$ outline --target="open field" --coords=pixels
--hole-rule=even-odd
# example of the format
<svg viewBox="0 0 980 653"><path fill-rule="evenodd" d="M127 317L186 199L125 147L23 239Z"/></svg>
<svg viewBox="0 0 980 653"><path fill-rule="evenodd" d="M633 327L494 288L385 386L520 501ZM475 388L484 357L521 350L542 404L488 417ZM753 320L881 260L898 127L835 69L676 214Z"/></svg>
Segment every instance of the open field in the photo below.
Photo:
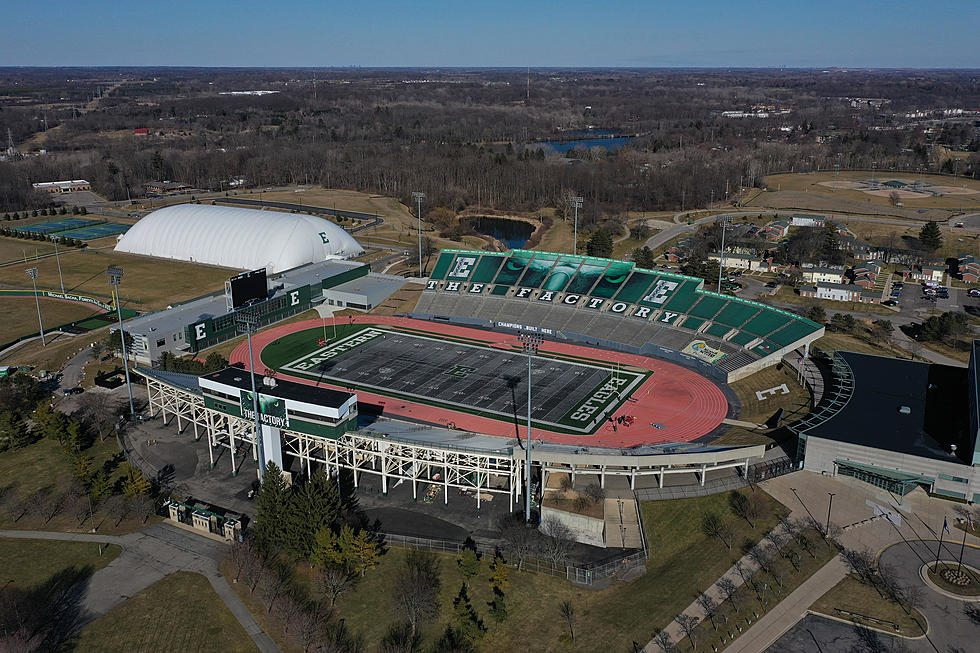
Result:
<svg viewBox="0 0 980 653"><path fill-rule="evenodd" d="M105 272L109 265L122 266L126 272L120 287L123 306L143 310L161 309L168 305L222 289L224 281L238 272L229 269L99 250L85 250L68 251L61 255L61 265L66 291L92 296L111 303L112 290ZM13 288L28 289L32 287L25 270L31 267L38 267L38 288L60 290L57 262L53 256L45 259L0 267L0 283Z"/></svg>
<svg viewBox="0 0 980 653"><path fill-rule="evenodd" d="M962 198L964 208L980 207L980 181L967 178L936 175L921 175L907 171L878 171L873 176L879 184L893 179L909 183L921 180L925 184L942 187L948 194L941 196L904 197L900 199L904 207L892 207L888 194L892 189L883 186L884 194L873 194L857 189L833 187L836 172L832 170L813 173L795 173L770 175L764 180L770 191L766 193L793 191L832 198L845 201L886 208L893 215L903 215L908 212L914 213L920 209L943 209L959 212ZM853 186L857 184L845 182L863 182L872 178L872 171L841 171L837 178L839 186ZM979 192L963 194L962 189L965 185L966 190ZM765 194L756 200L764 198Z"/></svg>
<svg viewBox="0 0 980 653"><path fill-rule="evenodd" d="M97 543L18 539L0 539L0 557L4 562L3 582L10 582L17 587L26 588L42 584L60 572L73 568L87 571L86 576L106 566L120 554L121 548L117 545L102 545L102 554Z"/></svg>
<svg viewBox="0 0 980 653"><path fill-rule="evenodd" d="M911 353L890 342L883 342L850 334L827 331L824 336L812 343L811 348L826 351L834 351L838 350L902 358L911 358Z"/></svg>
<svg viewBox="0 0 980 653"><path fill-rule="evenodd" d="M50 242L29 240L0 236L0 264L15 261L22 261L38 256L43 256L49 253L54 253L54 244ZM58 248L62 251L76 251L73 249ZM8 226L1 222L2 226Z"/></svg>
<svg viewBox="0 0 980 653"><path fill-rule="evenodd" d="M797 306L804 306L817 305L823 307L828 314L828 316L837 311L851 311L865 313L874 313L889 316L894 316L895 312L887 307L877 304L853 302L846 302L808 297L804 297L798 294L792 286L782 285L774 295L766 296L762 299L771 299L773 304L789 304Z"/></svg>
<svg viewBox="0 0 980 653"><path fill-rule="evenodd" d="M142 592L132 597L83 629L71 644L73 650L83 653L115 653L119 651L181 651L199 653L211 651L223 653L244 653L258 650L244 629L220 599L204 576L188 572L178 572L161 580Z"/></svg>
<svg viewBox="0 0 980 653"><path fill-rule="evenodd" d="M909 221L903 225L866 222L845 219L841 220L857 238L878 246L903 248L909 246L909 242L905 238L917 238L923 223ZM980 255L980 235L955 228L949 229L940 223L943 239L943 245L931 255L938 260L957 256L964 252ZM906 266L897 266L901 269Z"/></svg>
<svg viewBox="0 0 980 653"><path fill-rule="evenodd" d="M883 625L848 615L838 614L837 609L862 615L875 619L889 621L899 626L898 634L907 637L917 637L923 634L923 627L927 622L916 609L909 614L899 605L883 597L873 588L863 583L854 575L848 575L833 588L812 604L811 610L831 617L852 620L857 623L875 628L884 629Z"/></svg>
<svg viewBox="0 0 980 653"><path fill-rule="evenodd" d="M0 341L7 342L29 334L38 334L39 329L36 304L33 297L25 296L1 296L0 301L0 312L4 317L3 327L0 331ZM42 319L45 329L84 319L105 312L95 305L41 297L39 300Z"/></svg>
<svg viewBox="0 0 980 653"><path fill-rule="evenodd" d="M76 336L56 334L46 336L47 344L43 347L40 340L30 341L19 346L0 358L0 364L29 366L33 368L53 371L58 370L83 348L89 346L93 341L105 339L108 329L100 329L88 333Z"/></svg>
<svg viewBox="0 0 980 653"><path fill-rule="evenodd" d="M644 525L651 549L651 559L647 564L647 573L629 584L616 582L604 590L581 589L562 579L511 569L505 594L508 618L500 625L489 616L486 604L492 597L487 578L488 560L484 559L479 573L468 585L471 603L489 630L476 644L479 651L630 651L633 641L645 646L656 630L665 626L692 601L698 590L709 587L741 553L703 535L699 526L702 513L710 510L729 517L728 493L693 499L641 503ZM338 616L365 641L365 650L374 650L388 627L397 620L390 610L391 581L406 552L393 548L360 581L356 588L338 601ZM423 646L426 650L444 629L452 615L452 602L463 580L454 555L440 554L442 581L439 596L439 613L435 620L422 628ZM734 524L738 541L757 541L788 511L763 492L765 515L752 529L743 521ZM287 652L295 649L283 645L281 625L261 607L242 582L232 586L262 625ZM557 606L564 600L571 601L577 616L576 639L572 644ZM309 565L297 565L297 574L309 574ZM227 576L231 570L228 559L222 568Z"/></svg>
<svg viewBox="0 0 980 653"><path fill-rule="evenodd" d="M786 365L768 367L730 385L741 403L742 408L738 419L751 422L764 423L773 416L780 408L784 409L784 421L794 421L809 412L811 403L809 392L799 384L795 372ZM766 394L761 401L755 393L784 385L790 390L789 394L780 394L780 390L773 394Z"/></svg>

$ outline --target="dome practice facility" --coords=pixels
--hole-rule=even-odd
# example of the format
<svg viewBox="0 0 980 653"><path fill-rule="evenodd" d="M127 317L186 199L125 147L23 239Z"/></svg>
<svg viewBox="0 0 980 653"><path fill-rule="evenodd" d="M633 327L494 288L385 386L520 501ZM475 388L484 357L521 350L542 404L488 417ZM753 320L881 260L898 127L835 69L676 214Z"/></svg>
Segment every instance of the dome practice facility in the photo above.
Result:
<svg viewBox="0 0 980 653"><path fill-rule="evenodd" d="M443 250L413 309L397 315L363 314L275 325L258 333L231 353L232 371L221 377L183 378L150 370L138 370L146 378L151 413L173 414L207 430L210 456L221 449L258 451L253 409L242 393L250 380L241 370L255 370L264 389L258 394L287 398L286 409L262 416L262 451L290 473L307 474L321 468L337 474L351 472L355 486L376 480L383 494L404 483L414 499L437 492L446 503L451 490L484 501L507 494L511 505L523 494L528 473L547 489L557 474L593 476L603 488L610 478L630 489L652 490L687 483L726 483L764 473L780 453L755 439L724 438L731 428L756 428L744 415L769 421L779 397L807 390L791 391L784 371L752 376L789 359L794 365L805 358L810 343L823 335L825 328L794 313L757 302L706 290L704 280L670 271L637 268L633 262L538 251L495 252ZM322 408L333 417L316 418ZM749 414L742 401L755 402Z"/></svg>
<svg viewBox="0 0 980 653"><path fill-rule="evenodd" d="M207 264L246 270L264 268L272 274L328 259L349 258L362 254L364 250L351 235L330 221L309 215L233 207L192 204L179 204L154 211L143 218L119 239L114 251Z"/></svg>

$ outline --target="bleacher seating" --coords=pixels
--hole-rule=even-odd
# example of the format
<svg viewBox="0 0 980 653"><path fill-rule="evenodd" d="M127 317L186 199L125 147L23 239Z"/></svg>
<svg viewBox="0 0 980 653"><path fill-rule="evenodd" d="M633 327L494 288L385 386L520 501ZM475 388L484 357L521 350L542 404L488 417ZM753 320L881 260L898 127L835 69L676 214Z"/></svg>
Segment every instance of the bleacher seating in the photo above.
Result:
<svg viewBox="0 0 980 653"><path fill-rule="evenodd" d="M519 250L509 253L443 250L416 309L416 313L466 317L539 326L571 334L639 347L651 344L678 351L689 349L695 339L727 354L714 362L721 370L731 371L788 347L798 347L821 336L824 328L795 314L752 301L703 290L703 280L670 272L639 269L629 262L570 255Z"/></svg>

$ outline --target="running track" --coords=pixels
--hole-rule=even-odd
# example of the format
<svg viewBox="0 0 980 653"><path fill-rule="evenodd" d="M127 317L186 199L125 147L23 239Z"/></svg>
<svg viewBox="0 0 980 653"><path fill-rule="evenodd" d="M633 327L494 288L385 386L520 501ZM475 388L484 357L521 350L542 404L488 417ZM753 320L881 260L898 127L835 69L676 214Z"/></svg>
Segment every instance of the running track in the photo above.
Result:
<svg viewBox="0 0 980 653"><path fill-rule="evenodd" d="M545 341L540 351L581 357L608 363L619 363L652 370L654 374L632 394L633 401L624 402L613 416L631 415L636 419L631 427L617 425L615 430L610 422L591 435L562 434L535 428L531 437L544 442L620 448L667 442L688 442L708 434L727 416L728 402L722 391L711 381L692 371L669 362L635 355ZM360 402L383 405L383 415L448 426L452 424L458 429L508 438L525 436L526 421L517 424L463 413L361 391L357 391ZM484 331L455 326L388 316L359 316L327 319L328 324L373 324L407 328L439 334L470 338L505 347L517 344L516 335ZM323 321L316 319L272 328L253 336L256 370L266 369L260 358L262 349L271 342L290 333L322 326ZM248 365L248 346L244 342L231 353L230 362ZM279 372L278 377L310 385L318 385L312 381ZM324 387L345 388L321 383ZM652 424L661 424L664 428L654 428Z"/></svg>

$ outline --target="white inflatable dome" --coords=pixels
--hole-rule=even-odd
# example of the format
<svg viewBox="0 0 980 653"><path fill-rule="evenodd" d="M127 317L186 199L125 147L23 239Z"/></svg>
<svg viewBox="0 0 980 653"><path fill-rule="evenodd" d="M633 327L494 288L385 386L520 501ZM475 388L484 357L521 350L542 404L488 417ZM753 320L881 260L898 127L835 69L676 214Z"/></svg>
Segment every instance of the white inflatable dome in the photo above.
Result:
<svg viewBox="0 0 980 653"><path fill-rule="evenodd" d="M156 210L141 219L118 240L115 251L215 265L246 270L265 267L269 273L276 273L310 263L333 258L349 258L361 254L364 250L352 236L334 223L315 216L233 207L191 204L180 204Z"/></svg>

